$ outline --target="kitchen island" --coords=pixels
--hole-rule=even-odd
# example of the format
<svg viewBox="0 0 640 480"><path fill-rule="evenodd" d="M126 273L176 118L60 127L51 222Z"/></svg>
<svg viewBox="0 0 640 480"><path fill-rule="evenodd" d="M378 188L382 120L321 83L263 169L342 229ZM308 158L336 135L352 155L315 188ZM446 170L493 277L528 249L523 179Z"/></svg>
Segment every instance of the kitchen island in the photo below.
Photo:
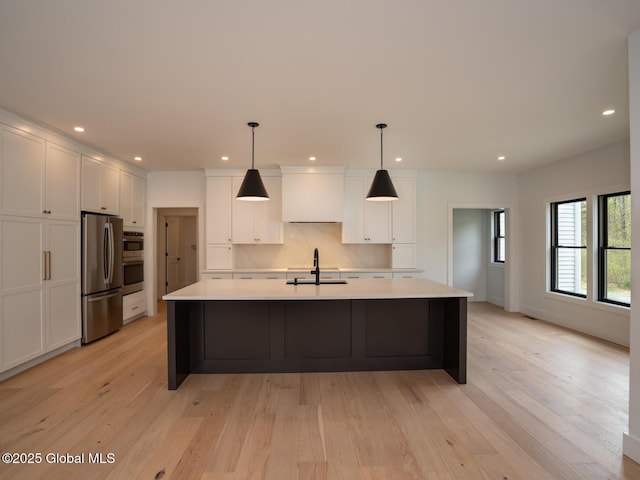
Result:
<svg viewBox="0 0 640 480"><path fill-rule="evenodd" d="M468 293L427 279L353 279L344 284L290 284L278 279L224 280L204 280L164 296L167 302L168 340L168 387L175 390L190 373L289 372L421 369L444 369L459 383L466 383L467 303Z"/></svg>

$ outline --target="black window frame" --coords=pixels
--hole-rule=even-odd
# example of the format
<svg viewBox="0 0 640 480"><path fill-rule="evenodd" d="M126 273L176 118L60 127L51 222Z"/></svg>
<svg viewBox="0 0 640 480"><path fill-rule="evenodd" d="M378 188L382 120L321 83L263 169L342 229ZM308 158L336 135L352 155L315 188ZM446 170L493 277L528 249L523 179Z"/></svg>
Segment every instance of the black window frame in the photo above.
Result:
<svg viewBox="0 0 640 480"><path fill-rule="evenodd" d="M558 244L558 205L581 202L587 202L587 197L582 197L555 202L550 203L550 222L551 226L550 259L550 290L555 293L569 295L574 297L586 299L588 292L588 284L586 294L561 289L557 286L558 276L557 278L558 253L560 249L577 249L586 250L588 259L588 245L572 246Z"/></svg>
<svg viewBox="0 0 640 480"><path fill-rule="evenodd" d="M506 221L505 210L497 210L493 212L493 263L500 263L504 264L506 257L506 233L500 228L501 224L500 217L502 216L504 220L503 222L506 230ZM504 249L503 254L505 258L499 258L500 247L499 247L500 239L504 239Z"/></svg>
<svg viewBox="0 0 640 480"><path fill-rule="evenodd" d="M601 195L598 196L598 249L597 260L598 264L597 279L597 289L598 301L615 305L630 307L630 302L628 303L608 298L606 297L607 275L607 251L612 250L626 250L631 251L631 246L627 247L619 246L609 246L608 223L608 204L607 200L612 197L630 195L630 191L619 192Z"/></svg>

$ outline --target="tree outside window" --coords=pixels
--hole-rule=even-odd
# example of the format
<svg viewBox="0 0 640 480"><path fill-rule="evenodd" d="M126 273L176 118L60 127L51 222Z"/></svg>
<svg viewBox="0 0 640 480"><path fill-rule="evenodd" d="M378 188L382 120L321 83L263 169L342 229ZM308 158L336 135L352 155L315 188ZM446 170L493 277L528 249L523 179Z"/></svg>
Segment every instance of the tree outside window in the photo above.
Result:
<svg viewBox="0 0 640 480"><path fill-rule="evenodd" d="M605 302L628 306L630 305L631 291L631 200L630 191L598 196L598 218L599 222L598 239L598 300Z"/></svg>

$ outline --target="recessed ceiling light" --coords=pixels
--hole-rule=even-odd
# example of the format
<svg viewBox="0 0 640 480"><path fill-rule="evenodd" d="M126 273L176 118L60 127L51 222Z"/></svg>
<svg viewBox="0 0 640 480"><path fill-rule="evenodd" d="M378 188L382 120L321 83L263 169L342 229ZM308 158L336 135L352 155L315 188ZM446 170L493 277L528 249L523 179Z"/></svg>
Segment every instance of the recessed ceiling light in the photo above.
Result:
<svg viewBox="0 0 640 480"><path fill-rule="evenodd" d="M507 158L505 156L501 155L502 156L498 156L497 158L499 161L503 161Z"/></svg>
<svg viewBox="0 0 640 480"><path fill-rule="evenodd" d="M315 161L316 159L316 157L314 156L310 156L309 159L311 161Z"/></svg>
<svg viewBox="0 0 640 480"><path fill-rule="evenodd" d="M135 159L133 160L138 161L142 161L142 157L138 156L137 156L133 158Z"/></svg>
<svg viewBox="0 0 640 480"><path fill-rule="evenodd" d="M229 157L227 156L222 156L221 159L223 161L228 161L229 159Z"/></svg>
<svg viewBox="0 0 640 480"><path fill-rule="evenodd" d="M76 126L75 128L74 126L74 131L81 133L85 131L85 129L84 128L80 126Z"/></svg>
<svg viewBox="0 0 640 480"><path fill-rule="evenodd" d="M402 158L400 157L396 157L395 160L397 162L401 162L402 160Z"/></svg>
<svg viewBox="0 0 640 480"><path fill-rule="evenodd" d="M603 110L602 115L607 116L613 115L615 112L615 110L613 109L608 109L604 111Z"/></svg>

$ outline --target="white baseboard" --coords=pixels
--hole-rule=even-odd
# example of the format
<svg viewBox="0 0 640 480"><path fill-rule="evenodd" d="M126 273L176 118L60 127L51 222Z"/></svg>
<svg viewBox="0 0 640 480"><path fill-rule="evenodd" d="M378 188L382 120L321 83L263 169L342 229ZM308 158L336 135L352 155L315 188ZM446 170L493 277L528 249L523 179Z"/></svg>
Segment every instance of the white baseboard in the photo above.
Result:
<svg viewBox="0 0 640 480"><path fill-rule="evenodd" d="M623 434L623 451L624 455L628 457L634 461L640 464L640 438L627 433Z"/></svg>
<svg viewBox="0 0 640 480"><path fill-rule="evenodd" d="M81 346L81 340L79 339L68 344L46 353L36 358L30 360L22 364L0 373L0 382L31 368L71 349L76 348Z"/></svg>

